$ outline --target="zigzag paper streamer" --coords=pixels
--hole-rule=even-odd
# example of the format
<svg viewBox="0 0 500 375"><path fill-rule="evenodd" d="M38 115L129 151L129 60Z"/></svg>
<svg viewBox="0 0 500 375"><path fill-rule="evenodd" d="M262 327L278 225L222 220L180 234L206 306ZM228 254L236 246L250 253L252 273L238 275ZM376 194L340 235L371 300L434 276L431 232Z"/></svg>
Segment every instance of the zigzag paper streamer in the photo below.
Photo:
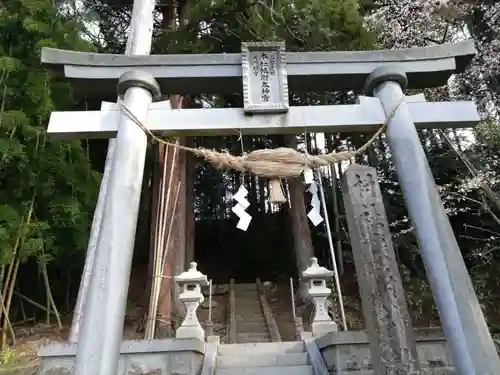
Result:
<svg viewBox="0 0 500 375"><path fill-rule="evenodd" d="M310 185L308 189L308 190L311 194L311 200L310 204L312 208L311 209L307 215L308 217L311 221L314 226L316 226L323 222L323 219L321 215L321 204L318 195L318 188L315 182L313 181Z"/></svg>
<svg viewBox="0 0 500 375"><path fill-rule="evenodd" d="M307 215L309 219L312 223L315 226L319 225L323 220L321 213L321 205L320 200L318 196L318 188L316 183L314 180L313 170L307 167L304 170L304 179L306 184L309 184L308 190L311 195L311 200L310 204L311 208Z"/></svg>
<svg viewBox="0 0 500 375"><path fill-rule="evenodd" d="M246 231L252 219L251 215L246 212L246 210L250 204L246 197L248 194L247 190L242 184L237 192L237 193L232 196L232 199L238 203L232 208L233 213L235 213L239 218L238 225L237 223L237 228L241 230Z"/></svg>

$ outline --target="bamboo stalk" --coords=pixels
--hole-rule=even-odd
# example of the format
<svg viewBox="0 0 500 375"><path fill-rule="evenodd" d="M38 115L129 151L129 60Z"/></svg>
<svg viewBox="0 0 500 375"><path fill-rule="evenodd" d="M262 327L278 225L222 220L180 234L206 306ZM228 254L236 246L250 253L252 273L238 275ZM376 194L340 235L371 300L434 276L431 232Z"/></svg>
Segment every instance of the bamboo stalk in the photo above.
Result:
<svg viewBox="0 0 500 375"><path fill-rule="evenodd" d="M164 147L163 150L163 159L163 167L161 177L159 181L160 185L160 188L158 192L159 196L159 201L157 207L157 223L155 231L156 235L153 255L154 265L151 294L150 299L150 307L148 315L148 322L147 339L153 339L155 335L156 321L156 308L155 297L158 292L158 277L160 270L159 265L157 260L163 250L161 244L161 236L162 238L161 230L163 219L164 185L165 181L166 168L168 157L168 147Z"/></svg>
<svg viewBox="0 0 500 375"><path fill-rule="evenodd" d="M23 300L40 309L44 311L47 311L47 308L41 304L25 296L18 292L14 292L14 294L21 298ZM52 314L56 314L52 311L51 312Z"/></svg>
<svg viewBox="0 0 500 375"><path fill-rule="evenodd" d="M175 215L172 214L166 239L166 245L165 247L168 251L168 247L170 242L171 234L173 226ZM181 184L179 181L178 184L176 194L176 198L174 202L173 212L175 212L177 204L178 198L180 192ZM164 268L166 263L168 252L169 251L165 252L164 257L162 263L162 271Z"/></svg>
<svg viewBox="0 0 500 375"><path fill-rule="evenodd" d="M153 259L153 270L148 316L146 324L145 337L148 339L153 339L155 334L159 297L165 268L163 259L165 258L165 232L167 217L167 211L170 203L171 189L178 150L177 147L173 148L171 167L168 180L165 178L167 174L167 166L169 146L164 148L163 158L163 168L160 180L159 179L160 188L157 194L159 195L159 201L156 208L156 223L154 232ZM172 108L182 108L182 100L174 102L173 97L170 97L170 103ZM175 207L171 212L171 221L175 214Z"/></svg>
<svg viewBox="0 0 500 375"><path fill-rule="evenodd" d="M0 291L3 290L3 282L5 274L5 266L3 263L0 267Z"/></svg>
<svg viewBox="0 0 500 375"><path fill-rule="evenodd" d="M11 336L12 338L12 345L15 345L16 338L15 337L15 333L12 325L4 302L4 298L3 294L0 293L1 309L5 316L5 321L8 328Z"/></svg>
<svg viewBox="0 0 500 375"><path fill-rule="evenodd" d="M6 300L3 325L2 339L2 343L1 348L5 348L7 340L6 332L8 327L10 324L9 316L14 286L17 280L18 268L19 268L20 260L21 259L17 258L14 265L11 282L9 286L8 292Z"/></svg>
<svg viewBox="0 0 500 375"><path fill-rule="evenodd" d="M162 257L158 259L160 266L160 273L161 277L158 280L158 284L157 293L155 297L155 320L156 318L156 312L158 307L159 297L161 290L161 282L163 278L165 267L167 262L168 254L168 249L170 242L170 237L173 224L175 216L174 214L176 210L178 197L179 195L181 185L179 180L177 187L177 190L174 202L173 203L172 215L170 217L169 229L166 238L164 234L166 228L163 228L162 233L162 246L161 244L162 250ZM170 193L170 185L169 186L169 195Z"/></svg>
<svg viewBox="0 0 500 375"><path fill-rule="evenodd" d="M154 218L152 221L152 225L154 225L154 231L152 245L152 252L153 264L151 271L151 282L149 303L145 331L145 339L150 340L154 338L154 334L152 326L155 323L152 319L152 312L154 307L153 302L153 297L156 286L156 281L157 267L156 262L159 232L160 199L157 197L161 195L161 179L158 180L160 185L157 190L156 187L153 187L153 198L156 203L155 207ZM156 178L157 173L156 164L153 168L154 172L154 177L151 183L156 185L158 181ZM164 154L161 153L162 148L158 144L158 162L163 158L164 160Z"/></svg>
<svg viewBox="0 0 500 375"><path fill-rule="evenodd" d="M170 241L170 237L173 224L175 217L174 212L175 214L176 207L181 185L179 181L178 183L177 190L175 199L173 203L174 205L172 212L168 233L166 239L166 244L163 240L161 245L162 249L161 255L162 257L157 260L159 264L160 268L160 274L159 272L160 277L157 277L157 286L156 293L154 297L154 318L156 321L156 314L158 306L160 292L161 290L161 284L165 268L168 252L168 248ZM164 235L161 236L164 238ZM162 232L164 233L164 229Z"/></svg>
<svg viewBox="0 0 500 375"><path fill-rule="evenodd" d="M23 224L24 218L23 219L22 217L20 226L18 232L18 236L17 236L13 251L13 257L10 263L8 268L6 277L3 285L3 289L1 292L2 296L6 296L7 294L10 283L10 278L11 280L14 265L16 256L17 256L17 250L21 241L21 237L20 236ZM4 311L0 311L0 319L2 318L3 312Z"/></svg>
<svg viewBox="0 0 500 375"><path fill-rule="evenodd" d="M51 306L49 293L49 289L48 289L46 284L44 275L42 275L42 276L44 280L45 289L46 301L46 305L47 309L46 314L46 324L49 325L50 325L50 318ZM44 263L43 259L41 263Z"/></svg>
<svg viewBox="0 0 500 375"><path fill-rule="evenodd" d="M151 259L152 264L151 271L151 284L149 292L150 293L149 304L146 323L145 334L145 339L154 339L154 333L152 333L154 322L152 319L153 304L153 300L152 296L154 295L156 286L156 280L155 276L157 273L157 266L155 260L157 258L159 235L160 237L159 227L161 211L161 193L163 176L158 171L157 164L153 166L154 173L152 182L155 186L153 188L153 200L155 203L155 207L154 218L151 225L154 225L154 231L152 244ZM166 148L159 145L158 146L156 164L161 161L165 164L165 152Z"/></svg>
<svg viewBox="0 0 500 375"><path fill-rule="evenodd" d="M154 258L154 268L152 288L150 296L150 305L148 314L148 318L145 336L148 339L153 339L155 334L157 311L162 278L164 269L162 262L164 250L164 237L166 217L166 210L169 206L170 202L170 188L174 173L177 154L178 150L175 147L172 154L172 159L169 177L168 180L165 180L166 170L168 158L168 145L165 149L160 192L160 203L158 208L159 212L158 225L158 232L157 241L155 241ZM175 213L175 208L172 212L172 218ZM164 190L167 184L167 191Z"/></svg>
<svg viewBox="0 0 500 375"><path fill-rule="evenodd" d="M27 321L28 319L28 318L25 311L23 299L18 296L19 298L19 304L22 316L23 317L23 321ZM2 298L2 304L3 302L3 296ZM17 292L13 293L16 294L16 293Z"/></svg>
<svg viewBox="0 0 500 375"><path fill-rule="evenodd" d="M47 311L47 316L50 316L50 307L51 305L54 312L58 326L58 328L62 330L63 328L59 313L58 311L52 295L48 276L47 269L45 261L42 261L42 273L46 290L46 292L48 296L49 303Z"/></svg>
<svg viewBox="0 0 500 375"><path fill-rule="evenodd" d="M7 337L6 336L6 331L9 323L9 318L10 308L14 291L14 287L16 283L18 270L20 262L20 258L21 257L17 256L23 244L24 239L21 238L22 230L21 230L24 225L29 225L31 220L32 215L34 210L34 203L36 195L36 189L32 195L30 206L27 217L26 222L23 224L21 221L20 229L17 236L13 254L13 262L10 263L8 274L8 280L4 286L4 291L2 294L6 299L4 300L5 306L5 310L1 309L5 316L3 323L2 348L5 347Z"/></svg>
<svg viewBox="0 0 500 375"><path fill-rule="evenodd" d="M157 287L156 282L156 277L158 270L157 262L156 261L158 254L158 244L160 235L159 231L161 218L161 194L163 177L160 177L159 182L159 188L156 192L157 196L155 198L157 200L155 216L156 226L155 224L153 247L153 265L151 287L150 294L148 315L145 332L145 338L149 340L154 339L154 328L155 322L153 314L154 308L154 299L155 291ZM162 148L159 146L159 156L158 160L163 160L163 167L166 162L166 147ZM160 152L164 149L164 153ZM157 181L153 181L155 184Z"/></svg>

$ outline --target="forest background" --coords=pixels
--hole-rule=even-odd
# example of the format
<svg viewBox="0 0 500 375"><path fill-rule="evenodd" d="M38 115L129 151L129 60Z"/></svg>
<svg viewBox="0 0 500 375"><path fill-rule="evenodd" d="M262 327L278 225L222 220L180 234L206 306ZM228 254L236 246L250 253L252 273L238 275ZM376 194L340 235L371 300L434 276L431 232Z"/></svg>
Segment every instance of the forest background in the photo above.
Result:
<svg viewBox="0 0 500 375"><path fill-rule="evenodd" d="M123 54L131 12L131 0L5 0L0 3L0 294L1 362L9 362L17 353L14 349L22 338L32 335L48 337L40 327L55 327L57 335L67 330L74 309L107 149L106 140L58 141L46 136L47 121L52 110L98 109L101 104L74 96L68 85L54 78L40 66L41 47ZM472 38L479 52L466 72L453 77L447 86L425 91L427 100L475 100L483 120L476 129L418 131L489 325L494 335L500 334L500 158L500 3L493 0L272 0L162 0L158 1L152 53L239 53L241 41L284 40L288 51L358 50L428 46ZM174 273L183 269L187 258L198 260L201 270L218 283L227 283L230 277L242 282L258 278L278 282L297 275L297 269L304 269L313 253L327 266L332 267L324 225L312 228L304 214L309 200L300 181L288 181L286 190L292 204L275 211L268 203L269 188L266 180L213 169L202 161L180 154L173 168L182 192L175 213L179 219L174 226L174 237L167 246L173 257L180 247L186 251L181 261L172 259ZM415 324L426 326L439 323L418 249L384 135L355 161L374 166L378 172L407 298ZM152 143L148 153L126 322L138 321L148 312L150 255L158 244L155 232L161 185L161 158L167 151ZM296 136L195 137L179 139L183 144L228 150L234 154L287 145L314 153L357 149L371 134L304 134ZM347 163L324 172L323 180L343 286L348 312L360 306L339 182ZM248 190L252 223L247 233L236 229L230 196L243 181ZM353 103L359 92L339 92L331 91L290 97L293 105ZM186 107L233 107L242 105L241 95L171 97Z"/></svg>

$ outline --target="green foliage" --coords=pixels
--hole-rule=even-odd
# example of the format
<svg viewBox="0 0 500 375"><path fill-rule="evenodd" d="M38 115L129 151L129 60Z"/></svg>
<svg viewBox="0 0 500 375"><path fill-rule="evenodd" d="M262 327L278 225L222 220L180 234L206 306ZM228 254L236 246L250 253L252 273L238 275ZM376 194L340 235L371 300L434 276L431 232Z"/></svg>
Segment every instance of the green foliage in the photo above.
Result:
<svg viewBox="0 0 500 375"><path fill-rule="evenodd" d="M12 349L8 347L7 347L0 352L0 364L3 365L11 365L16 363L17 361L17 353Z"/></svg>
<svg viewBox="0 0 500 375"><path fill-rule="evenodd" d="M16 252L23 262L32 256L47 262L62 252L73 252L85 250L92 210L96 200L96 189L99 176L91 170L86 149L80 141L52 141L46 134L47 121L52 111L70 109L74 105L69 87L65 84L53 80L40 64L40 50L45 46L87 51L89 47L79 36L81 26L59 14L52 1L44 0L14 0L3 2L0 14L0 121L0 264L11 263Z"/></svg>
<svg viewBox="0 0 500 375"><path fill-rule="evenodd" d="M189 1L183 17L187 20L186 25L175 30L169 29L165 30L162 38L156 46L159 51L172 53L187 52L239 52L241 41L285 40L288 51L299 50L356 50L374 48L375 37L364 28L357 0L300 0L296 1L280 0L269 2L262 0L250 3L241 1L219 0Z"/></svg>
<svg viewBox="0 0 500 375"><path fill-rule="evenodd" d="M485 142L489 147L497 148L500 147L500 123L492 119L488 119L483 121L480 125L476 127L475 131L479 138Z"/></svg>

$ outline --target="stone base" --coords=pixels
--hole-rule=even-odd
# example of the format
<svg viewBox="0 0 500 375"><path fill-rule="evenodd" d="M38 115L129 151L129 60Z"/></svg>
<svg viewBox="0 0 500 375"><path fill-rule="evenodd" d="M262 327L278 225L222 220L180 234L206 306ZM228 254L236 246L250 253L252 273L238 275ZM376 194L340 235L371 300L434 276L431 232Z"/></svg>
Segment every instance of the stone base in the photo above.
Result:
<svg viewBox="0 0 500 375"><path fill-rule="evenodd" d="M136 375L169 374L190 375L200 373L205 349L205 342L195 339L166 339L162 340L144 340L124 341L121 346L121 353L119 361L117 375ZM77 348L76 344L60 343L54 343L40 347L38 354L40 365L38 375L69 375L73 373Z"/></svg>
<svg viewBox="0 0 500 375"><path fill-rule="evenodd" d="M376 375L372 365L369 341L366 332L362 331L339 332L327 334L315 340L329 370L330 374L335 375L352 375L356 374L371 375ZM417 347L418 357L421 369L421 375L452 375L456 374L451 358L448 354L446 341L441 330L434 328L428 328L424 329L415 329L415 336Z"/></svg>
<svg viewBox="0 0 500 375"><path fill-rule="evenodd" d="M313 322L311 325L312 333L314 338L320 337L328 333L337 332L338 332L338 324L333 321L325 321L323 322Z"/></svg>
<svg viewBox="0 0 500 375"><path fill-rule="evenodd" d="M190 338L197 339L204 341L205 339L205 333L204 329L200 326L180 326L176 331L176 338L179 339L186 339Z"/></svg>

